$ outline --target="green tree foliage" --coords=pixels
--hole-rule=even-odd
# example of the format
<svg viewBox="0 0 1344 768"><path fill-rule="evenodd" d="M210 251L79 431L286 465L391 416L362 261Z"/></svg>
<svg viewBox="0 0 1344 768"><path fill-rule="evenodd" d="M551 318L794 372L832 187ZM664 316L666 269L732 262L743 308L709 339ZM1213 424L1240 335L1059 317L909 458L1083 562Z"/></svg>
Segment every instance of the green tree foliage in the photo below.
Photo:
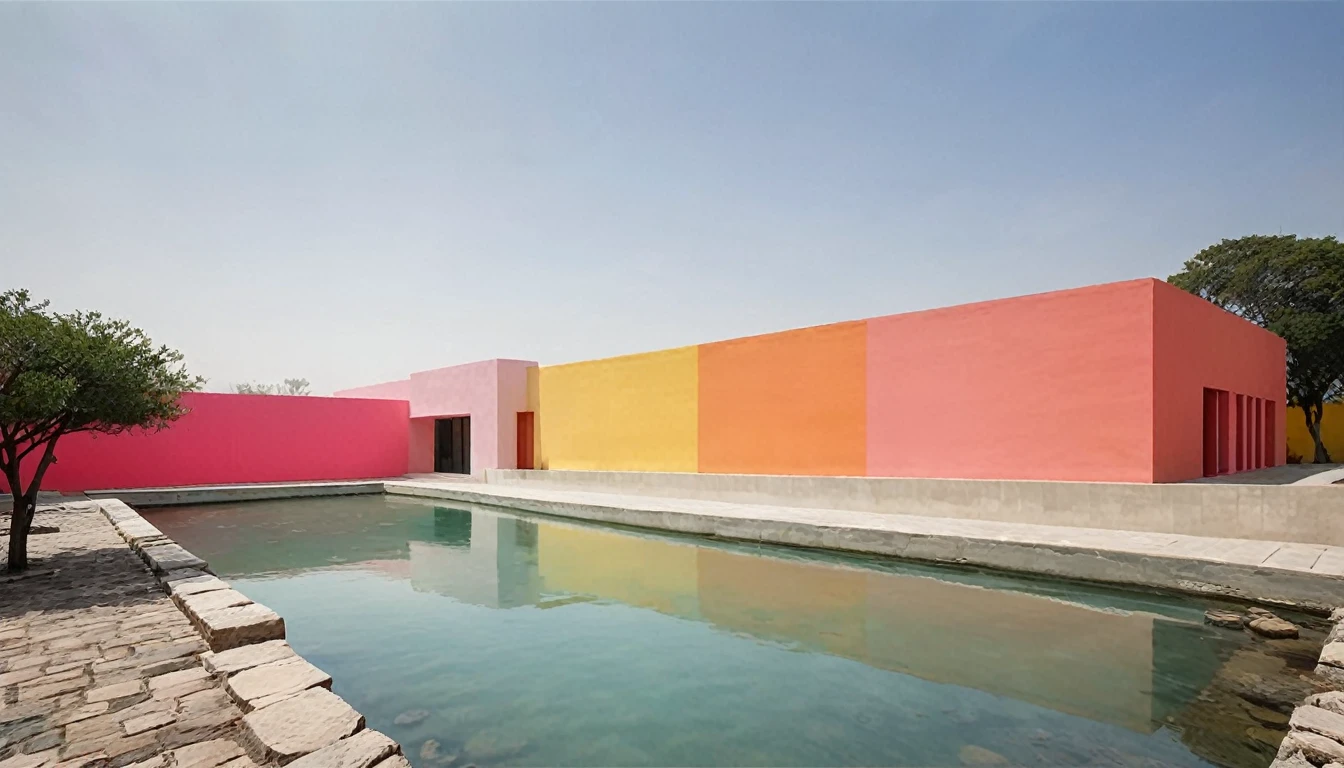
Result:
<svg viewBox="0 0 1344 768"><path fill-rule="evenodd" d="M1308 430L1315 443L1315 462L1320 463L1331 461L1320 435L1325 403L1344 397L1344 245L1334 237L1300 238L1293 235L1253 236L1223 241L1207 248L1185 263L1183 270L1169 279L1170 283L1204 298L1282 336L1287 341L1288 404L1302 409Z"/></svg>
<svg viewBox="0 0 1344 768"><path fill-rule="evenodd" d="M203 381L186 373L180 353L164 346L155 347L143 332L124 321L107 319L97 312L56 313L48 310L48 302L33 303L27 291L13 290L0 294L0 467L13 500L7 570L17 572L27 568L27 540L42 479L55 458L58 441L65 435L81 432L116 434L130 429L159 430L185 413L178 401L182 392L198 389Z"/></svg>
<svg viewBox="0 0 1344 768"><path fill-rule="evenodd" d="M299 378L285 379L282 384L274 384L245 383L232 385L235 394L305 396L310 395L308 380Z"/></svg>

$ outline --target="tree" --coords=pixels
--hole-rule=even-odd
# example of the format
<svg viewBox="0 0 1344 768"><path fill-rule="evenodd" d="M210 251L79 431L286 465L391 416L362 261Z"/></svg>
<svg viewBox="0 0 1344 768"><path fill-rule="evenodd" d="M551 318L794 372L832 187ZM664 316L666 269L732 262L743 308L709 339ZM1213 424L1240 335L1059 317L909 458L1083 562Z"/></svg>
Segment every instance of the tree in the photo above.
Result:
<svg viewBox="0 0 1344 768"><path fill-rule="evenodd" d="M1183 271L1168 278L1170 283L1206 299L1282 336L1287 341L1287 404L1301 409L1315 448L1315 463L1332 461L1320 435L1325 403L1344 398L1344 245L1334 237L1300 238L1293 235L1256 236L1227 240L1207 248L1185 263Z"/></svg>
<svg viewBox="0 0 1344 768"><path fill-rule="evenodd" d="M7 570L17 573L27 568L27 541L43 476L55 460L58 441L66 435L82 432L116 434L133 428L160 430L185 413L178 399L183 392L198 389L203 380L188 375L181 364L182 354L166 347L155 347L142 331L124 321L107 319L97 312L54 313L48 310L49 302L33 303L27 290L0 292L0 467L13 500ZM24 467L32 468L26 489L23 484Z"/></svg>
<svg viewBox="0 0 1344 768"><path fill-rule="evenodd" d="M274 384L245 383L233 385L234 392L238 394L259 395L272 395L305 396L310 395L308 380L300 378L294 379L285 379L282 384Z"/></svg>

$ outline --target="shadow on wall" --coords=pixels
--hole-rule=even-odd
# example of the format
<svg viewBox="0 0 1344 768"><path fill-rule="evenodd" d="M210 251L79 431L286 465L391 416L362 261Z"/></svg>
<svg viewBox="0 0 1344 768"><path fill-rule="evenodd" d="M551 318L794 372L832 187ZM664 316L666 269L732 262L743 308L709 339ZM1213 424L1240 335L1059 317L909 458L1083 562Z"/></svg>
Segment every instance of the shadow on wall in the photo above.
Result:
<svg viewBox="0 0 1344 768"><path fill-rule="evenodd" d="M1290 458L1295 455L1303 463L1310 463L1315 453L1314 444L1306 427L1305 415L1300 408L1288 408L1287 413L1287 441ZM1326 405L1321 425L1323 440L1334 462L1344 462L1344 403L1333 403Z"/></svg>

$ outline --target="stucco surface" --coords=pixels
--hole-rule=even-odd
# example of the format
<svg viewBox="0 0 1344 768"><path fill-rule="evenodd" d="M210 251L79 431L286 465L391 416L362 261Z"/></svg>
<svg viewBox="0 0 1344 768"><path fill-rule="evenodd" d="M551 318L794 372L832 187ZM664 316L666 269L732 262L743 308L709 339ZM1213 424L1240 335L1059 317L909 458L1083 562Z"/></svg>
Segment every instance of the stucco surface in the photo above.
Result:
<svg viewBox="0 0 1344 768"><path fill-rule="evenodd" d="M540 369L541 443L541 467L559 469L591 469L600 468L661 471L696 471L698 451L697 416L698 351L694 346L559 366L545 366Z"/></svg>
<svg viewBox="0 0 1344 768"><path fill-rule="evenodd" d="M871 319L868 323L868 476L1081 480L1149 482L1152 475L1152 430L1151 281L1140 280Z"/></svg>
<svg viewBox="0 0 1344 768"><path fill-rule="evenodd" d="M700 472L825 475L865 475L866 383L866 325L860 321L816 327L701 345L699 349L699 468Z"/></svg>

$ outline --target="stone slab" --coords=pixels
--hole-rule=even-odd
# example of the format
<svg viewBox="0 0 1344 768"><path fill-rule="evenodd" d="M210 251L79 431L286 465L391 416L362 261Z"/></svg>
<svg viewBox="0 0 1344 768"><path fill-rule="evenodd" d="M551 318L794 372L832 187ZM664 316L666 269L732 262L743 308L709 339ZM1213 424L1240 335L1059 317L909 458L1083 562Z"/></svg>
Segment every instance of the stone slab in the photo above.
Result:
<svg viewBox="0 0 1344 768"><path fill-rule="evenodd" d="M138 513L120 500L116 499L106 499L99 502L99 507L108 520L115 524L129 520L142 519Z"/></svg>
<svg viewBox="0 0 1344 768"><path fill-rule="evenodd" d="M1334 740L1310 731L1294 730L1284 737L1277 756L1281 759L1287 759L1299 754L1305 756L1312 763L1318 765L1331 762L1344 762L1344 746Z"/></svg>
<svg viewBox="0 0 1344 768"><path fill-rule="evenodd" d="M143 690L141 680L133 680L97 688L88 691L85 697L86 703L91 704L108 701L135 695Z"/></svg>
<svg viewBox="0 0 1344 768"><path fill-rule="evenodd" d="M1340 668L1344 668L1344 642L1336 641L1327 643L1324 647L1319 658L1319 663L1326 665Z"/></svg>
<svg viewBox="0 0 1344 768"><path fill-rule="evenodd" d="M274 640L244 646L220 652L207 652L200 657L205 669L212 674L225 676L264 664L297 657L293 650L285 640Z"/></svg>
<svg viewBox="0 0 1344 768"><path fill-rule="evenodd" d="M230 588L226 588L185 595L175 600L185 613L195 621L199 621L199 616L203 613L228 608L248 605L253 602L246 596Z"/></svg>
<svg viewBox="0 0 1344 768"><path fill-rule="evenodd" d="M289 658L264 664L238 672L228 677L225 686L228 693L245 713L276 702L310 688L320 687L331 688L332 677L297 655Z"/></svg>
<svg viewBox="0 0 1344 768"><path fill-rule="evenodd" d="M256 602L246 605L203 612L197 616L197 625L210 649L217 652L233 649L244 645L285 638L285 628L283 619L273 611Z"/></svg>
<svg viewBox="0 0 1344 768"><path fill-rule="evenodd" d="M163 573L171 571L185 569L204 570L207 566L206 562L175 543L169 542L152 546L145 547L140 551L146 561L156 573Z"/></svg>
<svg viewBox="0 0 1344 768"><path fill-rule="evenodd" d="M122 724L124 732L129 736L157 729L175 722L178 716L174 713L167 711L160 711L125 720Z"/></svg>
<svg viewBox="0 0 1344 768"><path fill-rule="evenodd" d="M397 743L382 733L372 730L364 730L296 760L291 765L300 768L369 768L391 756L400 754L400 748Z"/></svg>
<svg viewBox="0 0 1344 768"><path fill-rule="evenodd" d="M1344 692L1338 691L1330 691L1309 696L1304 703L1307 705L1318 707L1333 712L1344 715Z"/></svg>
<svg viewBox="0 0 1344 768"><path fill-rule="evenodd" d="M339 697L324 688L313 688L284 701L246 714L243 719L245 745L252 759L260 763L274 761L284 764L334 743L363 729L364 718Z"/></svg>
<svg viewBox="0 0 1344 768"><path fill-rule="evenodd" d="M1309 705L1296 707L1290 720L1290 727L1297 729L1317 733L1337 741L1344 740L1344 715L1318 707Z"/></svg>
<svg viewBox="0 0 1344 768"><path fill-rule="evenodd" d="M228 583L212 575L205 574L196 576L188 576L171 581L166 586L170 595L175 598L175 602L179 599L187 596L228 589L230 588Z"/></svg>
<svg viewBox="0 0 1344 768"><path fill-rule="evenodd" d="M211 676L204 668L194 666L182 670L176 671L153 677L148 680L149 691L154 699L177 698L197 691L204 687L201 683L209 680Z"/></svg>
<svg viewBox="0 0 1344 768"><path fill-rule="evenodd" d="M177 768L214 768L246 755L245 751L237 742L227 739L215 739L178 748L170 753Z"/></svg>
<svg viewBox="0 0 1344 768"><path fill-rule="evenodd" d="M135 518L131 518L115 523L114 527L123 538L129 542L133 543L137 540L159 538L167 538L159 529L137 515Z"/></svg>

